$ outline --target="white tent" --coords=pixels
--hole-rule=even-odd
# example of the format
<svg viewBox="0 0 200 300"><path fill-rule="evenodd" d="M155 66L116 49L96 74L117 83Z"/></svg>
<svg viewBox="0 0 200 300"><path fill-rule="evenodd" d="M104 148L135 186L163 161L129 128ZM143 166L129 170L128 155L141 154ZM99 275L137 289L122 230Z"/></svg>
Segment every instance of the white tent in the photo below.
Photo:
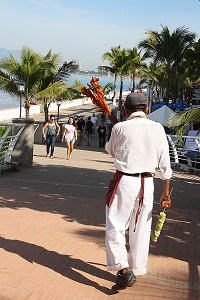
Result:
<svg viewBox="0 0 200 300"><path fill-rule="evenodd" d="M165 105L153 112L148 115L147 116L148 119L158 122L164 126L168 127L168 121L170 117L173 114L177 114L167 106Z"/></svg>

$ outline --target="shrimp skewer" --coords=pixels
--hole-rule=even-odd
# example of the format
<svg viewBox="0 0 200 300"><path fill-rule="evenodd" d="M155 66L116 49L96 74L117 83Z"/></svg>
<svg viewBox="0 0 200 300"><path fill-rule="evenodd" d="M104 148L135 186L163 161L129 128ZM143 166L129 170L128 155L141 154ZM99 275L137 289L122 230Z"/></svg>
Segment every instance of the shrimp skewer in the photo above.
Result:
<svg viewBox="0 0 200 300"><path fill-rule="evenodd" d="M104 98L104 93L102 88L100 84L99 83L99 79L94 77L93 77L90 82L91 83L86 85L88 85L88 87L87 89L84 85L81 89L83 94L91 98L93 104L94 104L102 110L109 115L111 115L111 111L109 107Z"/></svg>

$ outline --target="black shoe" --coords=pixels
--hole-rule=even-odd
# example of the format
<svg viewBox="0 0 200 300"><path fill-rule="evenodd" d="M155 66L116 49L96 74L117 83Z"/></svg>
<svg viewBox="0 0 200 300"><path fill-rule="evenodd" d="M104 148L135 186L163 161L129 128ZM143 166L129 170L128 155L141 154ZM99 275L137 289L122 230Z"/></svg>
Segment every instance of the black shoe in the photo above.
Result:
<svg viewBox="0 0 200 300"><path fill-rule="evenodd" d="M125 289L127 287L131 287L136 281L136 277L133 273L132 271L128 271L124 274L121 274L121 273L119 270L117 274L116 284L113 287L112 285L112 290L115 291L122 290L120 289Z"/></svg>

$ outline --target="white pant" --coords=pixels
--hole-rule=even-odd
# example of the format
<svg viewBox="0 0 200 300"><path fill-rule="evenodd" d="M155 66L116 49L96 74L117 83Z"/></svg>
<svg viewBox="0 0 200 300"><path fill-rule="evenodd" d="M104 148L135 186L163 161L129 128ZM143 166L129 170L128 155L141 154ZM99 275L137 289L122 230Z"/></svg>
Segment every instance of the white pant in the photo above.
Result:
<svg viewBox="0 0 200 300"><path fill-rule="evenodd" d="M153 177L144 178L144 196L143 205L136 225L136 229L134 233L135 223L135 219L139 201L139 197L141 185L141 178L123 175L115 194L113 202L110 208L106 205L106 233L105 238L107 262L107 270L116 271L129 267L135 275L142 275L146 273L146 269L148 257L149 249L150 236L152 216L154 186ZM130 249L128 258L126 247L125 231L129 228L129 243Z"/></svg>

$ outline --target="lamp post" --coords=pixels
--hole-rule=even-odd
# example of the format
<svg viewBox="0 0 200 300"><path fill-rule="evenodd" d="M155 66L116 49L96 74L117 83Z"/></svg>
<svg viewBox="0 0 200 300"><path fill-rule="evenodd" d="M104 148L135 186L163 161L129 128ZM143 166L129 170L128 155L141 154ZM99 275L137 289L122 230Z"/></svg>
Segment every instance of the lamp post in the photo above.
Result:
<svg viewBox="0 0 200 300"><path fill-rule="evenodd" d="M58 111L57 118L57 123L59 120L59 111L61 103L61 99L59 97L57 100Z"/></svg>
<svg viewBox="0 0 200 300"><path fill-rule="evenodd" d="M18 90L18 91L20 95L20 111L19 118L21 118L22 106L22 94L24 93L25 89L25 82L23 81L19 81L17 82Z"/></svg>

